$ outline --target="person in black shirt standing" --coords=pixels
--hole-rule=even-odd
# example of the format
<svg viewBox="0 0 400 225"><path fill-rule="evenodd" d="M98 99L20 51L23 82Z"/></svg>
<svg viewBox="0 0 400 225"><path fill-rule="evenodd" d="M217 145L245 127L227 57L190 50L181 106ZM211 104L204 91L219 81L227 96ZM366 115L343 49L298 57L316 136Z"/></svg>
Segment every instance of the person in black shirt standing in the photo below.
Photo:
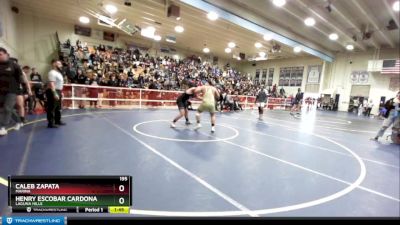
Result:
<svg viewBox="0 0 400 225"><path fill-rule="evenodd" d="M266 105L267 100L268 96L267 91L264 87L265 86L261 86L260 90L258 91L256 95L256 99L255 102L258 108L259 114L259 120L263 120L263 116L264 108Z"/></svg>
<svg viewBox="0 0 400 225"><path fill-rule="evenodd" d="M19 65L15 62L10 59L6 49L0 47L0 109L0 136L8 135L7 134L6 126L10 123L11 117L14 114L18 119L19 117L14 108L16 103L17 93L19 89L19 85L23 82L23 76L22 71Z"/></svg>
<svg viewBox="0 0 400 225"><path fill-rule="evenodd" d="M77 72L75 67L74 67L73 63L70 62L65 70L65 73L70 83L75 83L77 78L76 75L77 77Z"/></svg>
<svg viewBox="0 0 400 225"><path fill-rule="evenodd" d="M111 76L111 78L108 82L108 86L117 87L118 87L118 83L120 82L116 79L116 75L113 73ZM109 98L113 98L112 99L116 98L117 94L117 91L114 89L108 89L109 94ZM110 106L115 107L117 103L118 102L114 100L110 100L110 102L109 100Z"/></svg>
<svg viewBox="0 0 400 225"><path fill-rule="evenodd" d="M76 79L78 84L85 84L87 79L86 75L84 74L83 73L81 69L79 69L78 68L77 73Z"/></svg>
<svg viewBox="0 0 400 225"><path fill-rule="evenodd" d="M40 74L38 73L34 67L32 67L32 73L30 74L30 78L33 83L32 90L34 94L33 93L32 98L31 105L29 105L29 114L32 114L34 110L36 107L36 100L39 99L39 103L44 107L43 88L42 78Z"/></svg>
<svg viewBox="0 0 400 225"><path fill-rule="evenodd" d="M280 92L280 98L286 98L286 93L283 87L284 86L282 86L279 92Z"/></svg>
<svg viewBox="0 0 400 225"><path fill-rule="evenodd" d="M301 109L301 105L303 97L303 93L301 93L301 89L299 88L298 87L298 92L294 98L294 104L290 112L290 115L294 116L294 112L298 112L295 114L299 115L300 115L300 114L299 110Z"/></svg>
<svg viewBox="0 0 400 225"><path fill-rule="evenodd" d="M80 69L77 69L77 73L75 78L77 83L82 85L86 83L86 80L87 78L85 74L84 75L82 69L78 68ZM85 97L85 88L81 86L80 86L76 88L75 89L75 96L81 97ZM83 100L79 100L78 103L80 109L84 109L85 107L84 101Z"/></svg>

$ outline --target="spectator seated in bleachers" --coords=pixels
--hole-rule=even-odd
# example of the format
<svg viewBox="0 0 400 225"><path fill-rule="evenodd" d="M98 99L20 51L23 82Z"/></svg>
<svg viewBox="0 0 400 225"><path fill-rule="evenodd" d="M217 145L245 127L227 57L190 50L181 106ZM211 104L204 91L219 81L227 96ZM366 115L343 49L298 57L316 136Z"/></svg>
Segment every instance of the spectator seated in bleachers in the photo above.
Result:
<svg viewBox="0 0 400 225"><path fill-rule="evenodd" d="M189 82L194 82L201 86L201 82L210 79L215 80L215 85L224 90L241 95L254 96L258 86L253 84L251 80L244 76L239 72L228 65L223 68L213 65L209 62L204 62L198 57L193 56L182 60L169 57L152 57L146 51L142 52L137 49L120 49L107 47L103 45L95 47L89 47L86 43L82 43L78 40L75 47L68 41L62 45L71 49L69 57L64 57L63 61L65 68L64 74L69 83L85 84L90 85L93 72L97 74L96 82L100 86L126 87L152 89L165 90L184 90Z"/></svg>

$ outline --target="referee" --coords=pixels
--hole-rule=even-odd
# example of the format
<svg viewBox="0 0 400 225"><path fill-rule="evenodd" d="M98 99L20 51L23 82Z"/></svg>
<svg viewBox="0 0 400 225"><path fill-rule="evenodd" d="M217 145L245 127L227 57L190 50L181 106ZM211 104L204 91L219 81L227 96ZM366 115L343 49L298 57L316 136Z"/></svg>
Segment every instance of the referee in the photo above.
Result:
<svg viewBox="0 0 400 225"><path fill-rule="evenodd" d="M266 104L268 96L267 91L264 86L263 84L258 91L256 95L256 99L255 102L258 108L259 116L259 120L261 121L263 120L263 116L264 108Z"/></svg>
<svg viewBox="0 0 400 225"><path fill-rule="evenodd" d="M61 75L62 63L58 60L52 60L52 70L48 74L48 87L46 91L47 103L47 112L48 128L56 128L60 125L65 125L65 123L61 121L61 110L62 92L64 80L62 74Z"/></svg>

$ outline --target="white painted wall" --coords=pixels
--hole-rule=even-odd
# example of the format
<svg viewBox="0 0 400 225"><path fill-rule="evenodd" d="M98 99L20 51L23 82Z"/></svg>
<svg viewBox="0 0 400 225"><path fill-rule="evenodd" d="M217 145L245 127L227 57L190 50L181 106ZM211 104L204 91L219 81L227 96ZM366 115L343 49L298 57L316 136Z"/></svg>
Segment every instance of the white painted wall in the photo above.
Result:
<svg viewBox="0 0 400 225"><path fill-rule="evenodd" d="M321 59L314 57L303 57L299 58L293 58L277 60L258 61L254 67L252 62L243 62L238 65L239 71L250 74L250 77L254 77L257 69L263 70L264 69L274 68L273 84L279 84L279 73L281 67L294 67L303 66L304 68L303 79L301 88L304 92L306 83L308 67L310 65L321 65L324 63ZM284 87L287 95L296 94L298 87Z"/></svg>
<svg viewBox="0 0 400 225"><path fill-rule="evenodd" d="M20 63L22 65L27 65L36 67L41 74L46 74L50 66L50 61L55 58L57 58L58 48L56 40L56 32L58 33L60 41L63 42L70 38L72 44L75 44L76 40L81 39L82 43L87 42L89 46L103 44L118 47L123 47L126 45L118 39L114 42L100 40L89 37L81 36L74 34L74 24L61 23L57 21L41 18L28 14L22 14L18 15L16 24L18 33L17 39L18 43L18 48Z"/></svg>
<svg viewBox="0 0 400 225"><path fill-rule="evenodd" d="M0 0L0 21L2 28L2 35L0 38L0 46L6 48L12 57L18 58L17 47L17 42L16 35L17 37L16 22L16 18L17 14L13 13L11 10L11 1L9 0Z"/></svg>
<svg viewBox="0 0 400 225"><path fill-rule="evenodd" d="M324 81L322 91L322 93L332 94L336 93L340 94L339 111L347 111L350 98L351 89L352 85L350 81L350 75L352 71L361 70L367 70L368 66L368 60L376 59L396 59L400 58L399 49L387 49L380 51L379 55L375 54L373 50L364 52L341 54L336 55L335 61L331 63L327 63L328 65L324 75ZM375 105L371 112L374 114L378 114L380 97L385 95L386 99L394 97L398 91L393 91L389 90L389 83L392 76L382 75L378 72L369 73L368 83L364 84L371 86L369 95L369 99L372 99Z"/></svg>
<svg viewBox="0 0 400 225"><path fill-rule="evenodd" d="M337 54L333 63L326 63L321 76L321 94L340 94L339 111L347 111L350 98L351 89L352 85L350 81L350 75L352 71L359 70L367 70L368 66L368 60L377 59L399 59L400 55L398 47L395 49L391 49L381 50L379 54L375 54L373 50L365 52L358 52ZM262 69L275 68L273 83L278 85L279 77L279 69L282 67L305 66L305 70L303 75L302 90L304 90L307 77L307 69L308 65L322 65L325 63L321 60L313 57L300 57L296 58L279 60L270 60L262 62L258 62L253 67L251 62L245 62L240 64L241 71L248 73L253 77L255 76L256 69ZM379 107L379 101L381 96L385 96L386 99L394 97L398 91L393 91L389 90L389 84L391 76L382 75L379 73L370 73L368 83L365 85L371 85L369 96L373 101L375 105L372 111L373 114L377 114ZM285 87L286 92L289 94L295 93L298 87Z"/></svg>

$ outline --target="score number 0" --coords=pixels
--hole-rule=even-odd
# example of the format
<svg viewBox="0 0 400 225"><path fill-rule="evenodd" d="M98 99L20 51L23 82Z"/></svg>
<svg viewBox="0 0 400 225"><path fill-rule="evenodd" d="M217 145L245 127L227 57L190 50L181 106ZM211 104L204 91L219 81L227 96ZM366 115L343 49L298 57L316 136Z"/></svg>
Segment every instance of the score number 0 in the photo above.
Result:
<svg viewBox="0 0 400 225"><path fill-rule="evenodd" d="M118 191L119 190L120 192L124 192L125 190L125 186L123 185L119 185ZM122 197L120 199L119 197L119 202L122 206L125 202L125 199ZM128 181L128 177L120 177L120 181Z"/></svg>

